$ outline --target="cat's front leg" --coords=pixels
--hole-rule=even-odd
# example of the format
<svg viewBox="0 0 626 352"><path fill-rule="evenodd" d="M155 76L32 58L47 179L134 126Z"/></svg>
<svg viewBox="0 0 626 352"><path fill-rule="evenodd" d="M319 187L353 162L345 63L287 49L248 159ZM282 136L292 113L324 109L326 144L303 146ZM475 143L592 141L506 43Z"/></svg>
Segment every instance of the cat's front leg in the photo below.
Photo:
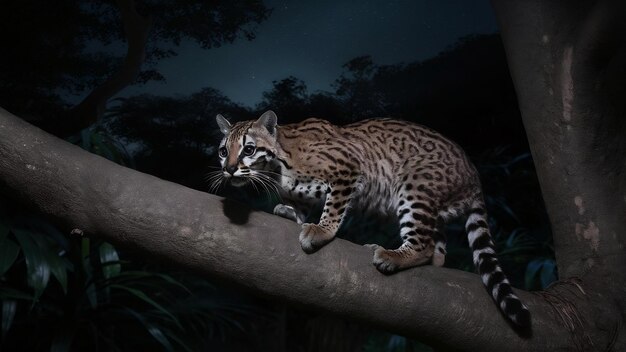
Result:
<svg viewBox="0 0 626 352"><path fill-rule="evenodd" d="M355 182L352 180L342 180L330 184L329 188L321 217L318 224L304 223L299 238L303 250L307 253L313 253L329 242L334 238L343 218L346 209L354 191Z"/></svg>
<svg viewBox="0 0 626 352"><path fill-rule="evenodd" d="M273 210L273 214L301 224L303 223L299 218L296 209L292 206L284 204L277 204Z"/></svg>
<svg viewBox="0 0 626 352"><path fill-rule="evenodd" d="M273 210L274 215L277 215L282 217L296 222L301 225L304 224L310 213L312 209L312 205L309 203L296 201L285 199L285 203L281 203L277 204Z"/></svg>

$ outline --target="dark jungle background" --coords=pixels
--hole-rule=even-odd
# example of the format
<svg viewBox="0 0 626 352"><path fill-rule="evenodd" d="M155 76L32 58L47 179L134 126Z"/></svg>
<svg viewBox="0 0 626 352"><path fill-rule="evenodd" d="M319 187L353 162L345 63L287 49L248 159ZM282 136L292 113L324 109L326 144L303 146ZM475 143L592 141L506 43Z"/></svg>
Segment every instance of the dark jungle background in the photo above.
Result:
<svg viewBox="0 0 626 352"><path fill-rule="evenodd" d="M502 46L488 3L482 1L406 2L300 2L156 0L114 1L1 1L0 9L0 106L23 118L87 150L124 165L204 192L211 188L204 177L217 163L215 147L221 137L213 118L219 112L233 121L256 118L267 109L275 110L282 125L313 116L344 124L372 117L391 116L427 125L454 139L465 148L480 171L490 214L490 225L504 267L516 287L532 290L543 288L557 278L549 227ZM258 298L158 262L158 257L147 260L98 240L66 233L16 202L0 198L0 350L105 351L149 350L184 351L429 351L427 346L395 334L279 302ZM120 7L133 6L139 15L152 21L138 75L105 99L92 125L67 134L83 103L118 73L124 62L129 29L123 26ZM375 242L388 246L398 245L393 222L355 215L347 220L340 236L358 243ZM449 251L446 267L474 271L461 223L448 224ZM249 189L241 191L223 187L216 192L269 211L277 200ZM320 53L325 59L315 63L297 60L310 57L314 62ZM323 20L332 17L332 26Z"/></svg>

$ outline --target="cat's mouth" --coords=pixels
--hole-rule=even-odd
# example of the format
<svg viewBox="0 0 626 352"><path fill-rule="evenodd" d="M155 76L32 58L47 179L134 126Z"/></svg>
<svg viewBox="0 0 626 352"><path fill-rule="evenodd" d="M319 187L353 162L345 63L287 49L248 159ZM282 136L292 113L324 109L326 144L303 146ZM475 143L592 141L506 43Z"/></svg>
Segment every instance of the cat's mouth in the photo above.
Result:
<svg viewBox="0 0 626 352"><path fill-rule="evenodd" d="M232 186L239 187L243 186L249 182L249 180L247 177L243 177L233 176L228 178L229 181Z"/></svg>

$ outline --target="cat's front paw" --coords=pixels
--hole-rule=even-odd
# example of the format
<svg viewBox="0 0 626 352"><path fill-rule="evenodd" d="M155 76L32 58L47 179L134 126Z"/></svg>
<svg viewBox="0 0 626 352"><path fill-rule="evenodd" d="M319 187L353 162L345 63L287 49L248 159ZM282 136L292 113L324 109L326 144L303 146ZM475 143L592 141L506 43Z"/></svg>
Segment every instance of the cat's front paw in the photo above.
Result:
<svg viewBox="0 0 626 352"><path fill-rule="evenodd" d="M274 215L275 215L291 220L295 222L298 222L297 214L294 208L291 206L283 204L277 204L273 210Z"/></svg>
<svg viewBox="0 0 626 352"><path fill-rule="evenodd" d="M300 243L303 250L305 252L308 254L313 253L333 239L335 234L331 231L324 228L316 224L306 223L302 225L302 230L299 237Z"/></svg>

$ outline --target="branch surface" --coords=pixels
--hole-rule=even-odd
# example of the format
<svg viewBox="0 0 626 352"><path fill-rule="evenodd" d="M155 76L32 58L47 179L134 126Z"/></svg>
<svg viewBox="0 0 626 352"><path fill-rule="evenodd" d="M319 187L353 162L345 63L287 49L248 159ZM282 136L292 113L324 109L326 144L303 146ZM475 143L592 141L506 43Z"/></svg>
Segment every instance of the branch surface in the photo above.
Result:
<svg viewBox="0 0 626 352"><path fill-rule="evenodd" d="M237 285L255 293L369 323L385 329L419 339L434 346L450 349L481 351L532 351L536 350L567 351L573 347L565 326L557 321L550 305L538 295L518 291L519 296L529 307L533 320L533 337L521 338L499 313L477 275L455 270L426 266L387 276L380 274L371 264L372 253L369 249L338 239L311 256L302 252L298 240L299 226L282 218L258 211L246 212L244 206L120 166L50 135L0 108L0 192L33 207L71 229L78 228L91 236L97 236L123 248L133 250L152 260L166 261L208 277Z"/></svg>

